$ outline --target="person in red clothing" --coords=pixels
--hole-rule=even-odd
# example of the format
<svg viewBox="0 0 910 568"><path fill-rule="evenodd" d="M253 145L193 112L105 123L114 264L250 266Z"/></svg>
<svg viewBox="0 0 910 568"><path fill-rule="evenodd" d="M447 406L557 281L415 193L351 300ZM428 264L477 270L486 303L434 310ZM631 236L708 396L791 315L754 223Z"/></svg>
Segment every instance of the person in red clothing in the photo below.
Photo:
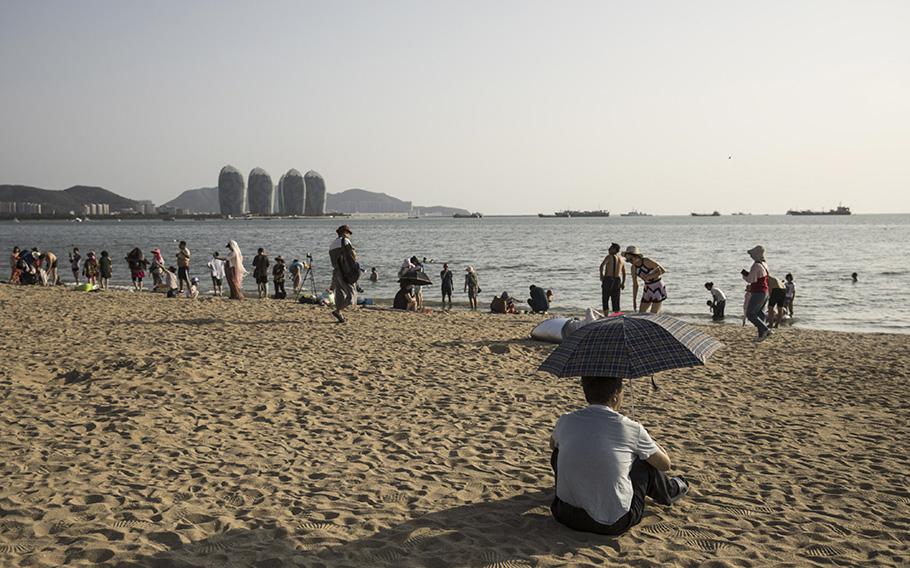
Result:
<svg viewBox="0 0 910 568"><path fill-rule="evenodd" d="M747 319L756 327L758 334L756 341L763 341L772 333L763 318L763 307L768 298L769 288L769 273L765 258L765 250L760 244L747 251L753 261L750 271L742 270L741 275L748 285L748 290L751 294L746 312Z"/></svg>

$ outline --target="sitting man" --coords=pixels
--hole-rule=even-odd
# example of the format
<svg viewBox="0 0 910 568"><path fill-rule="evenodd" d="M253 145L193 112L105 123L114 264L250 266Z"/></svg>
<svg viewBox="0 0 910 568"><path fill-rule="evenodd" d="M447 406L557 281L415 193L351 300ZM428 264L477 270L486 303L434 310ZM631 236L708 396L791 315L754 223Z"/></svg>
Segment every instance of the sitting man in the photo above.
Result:
<svg viewBox="0 0 910 568"><path fill-rule="evenodd" d="M664 473L672 467L669 457L651 438L643 426L619 413L623 399L622 378L584 377L581 384L589 407L561 416L551 437L552 456L551 462L556 478L556 494L550 510L559 522L575 530L608 535L621 535L641 521L647 495L659 504L670 505L688 493L689 485L682 477L669 477Z"/></svg>
<svg viewBox="0 0 910 568"><path fill-rule="evenodd" d="M393 309L412 311L417 311L417 298L413 291L413 286L405 283L401 283L400 288L395 297L393 303Z"/></svg>
<svg viewBox="0 0 910 568"><path fill-rule="evenodd" d="M509 295L507 291L505 291L498 297L494 297L489 308L492 313L509 314L516 314L516 308L514 304L514 299Z"/></svg>
<svg viewBox="0 0 910 568"><path fill-rule="evenodd" d="M527 301L531 309L532 313L546 313L549 309L550 305L549 298L552 294L548 296L547 291L535 285L530 285L530 297Z"/></svg>

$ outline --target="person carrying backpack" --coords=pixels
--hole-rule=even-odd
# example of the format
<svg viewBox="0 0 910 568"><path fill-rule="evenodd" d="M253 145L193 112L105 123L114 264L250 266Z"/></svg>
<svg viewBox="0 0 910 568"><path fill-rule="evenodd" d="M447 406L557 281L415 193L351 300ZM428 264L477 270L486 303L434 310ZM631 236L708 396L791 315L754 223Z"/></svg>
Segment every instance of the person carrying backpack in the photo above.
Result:
<svg viewBox="0 0 910 568"><path fill-rule="evenodd" d="M356 291L355 284L359 278L360 272L356 252L349 238L352 234L351 230L348 225L342 225L336 229L337 238L331 244L329 248L329 256L333 268L332 285L335 301L335 309L331 313L341 324L347 320L341 312L356 303Z"/></svg>

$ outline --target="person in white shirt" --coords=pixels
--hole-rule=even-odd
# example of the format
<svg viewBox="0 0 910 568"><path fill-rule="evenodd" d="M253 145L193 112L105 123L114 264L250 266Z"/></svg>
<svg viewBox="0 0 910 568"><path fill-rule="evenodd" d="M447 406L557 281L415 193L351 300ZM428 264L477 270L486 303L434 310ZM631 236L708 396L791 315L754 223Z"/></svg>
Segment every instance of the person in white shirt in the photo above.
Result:
<svg viewBox="0 0 910 568"><path fill-rule="evenodd" d="M223 295L222 290L223 279L225 278L225 260L220 257L219 253L216 250L207 265L209 269L213 285L213 296L219 297Z"/></svg>
<svg viewBox="0 0 910 568"><path fill-rule="evenodd" d="M712 316L713 321L720 321L724 319L724 313L726 301L726 297L724 293L711 282L706 282L704 286L712 295L713 300L708 301L706 304L712 308L713 318Z"/></svg>
<svg viewBox="0 0 910 568"><path fill-rule="evenodd" d="M643 426L619 413L623 400L622 378L583 377L581 382L589 407L561 416L551 437L552 456L551 462L556 478L556 495L550 509L557 521L575 530L608 535L620 535L641 521L647 495L660 504L669 505L686 495L690 487L683 477L668 477L665 472L671 469L671 461L665 451L653 441Z"/></svg>

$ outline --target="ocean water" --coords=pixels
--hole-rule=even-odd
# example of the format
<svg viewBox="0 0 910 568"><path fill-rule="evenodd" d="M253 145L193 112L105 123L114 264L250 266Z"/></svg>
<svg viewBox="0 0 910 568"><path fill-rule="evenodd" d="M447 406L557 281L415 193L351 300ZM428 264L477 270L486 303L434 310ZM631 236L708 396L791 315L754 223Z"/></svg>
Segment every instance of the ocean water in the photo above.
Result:
<svg viewBox="0 0 910 568"><path fill-rule="evenodd" d="M116 261L113 284L128 285L129 273L123 257L136 245L148 255L151 248L160 247L167 260L174 260L178 240L186 240L195 260L191 272L201 278L203 294L211 288L204 265L212 251L225 252L228 239L238 240L248 265L260 246L273 257L280 253L288 262L312 252L316 287L323 290L331 283L327 249L337 225L348 222L353 230L353 241L365 268L378 267L380 283L360 282L367 296L387 302L398 288L394 277L402 260L413 255L435 260L426 269L436 283L442 262L448 262L456 272L456 301L467 302L461 286L465 266L474 265L482 282L481 307L487 306L493 295L506 291L523 300L531 283L555 290L554 310L573 313L601 305L598 267L611 242L636 245L668 270L664 278L669 294L663 312L692 321L709 321L711 315L705 303L711 297L702 284L710 279L728 295L727 325L739 325L744 285L738 272L752 263L745 251L756 244L765 245L770 272L780 278L792 272L797 288L793 326L822 329L910 333L910 296L906 288L910 271L910 215L857 215L838 217L798 217L776 216L553 218L519 217L392 219L325 219L173 221L0 222L0 247L7 256L14 245L55 251L61 258L64 281L73 278L65 261L68 250L77 245L82 252L108 250ZM622 297L624 309L631 308L631 278ZM428 300L438 299L438 286L424 291ZM852 283L850 273L859 273L859 283ZM249 276L244 287L256 289Z"/></svg>

